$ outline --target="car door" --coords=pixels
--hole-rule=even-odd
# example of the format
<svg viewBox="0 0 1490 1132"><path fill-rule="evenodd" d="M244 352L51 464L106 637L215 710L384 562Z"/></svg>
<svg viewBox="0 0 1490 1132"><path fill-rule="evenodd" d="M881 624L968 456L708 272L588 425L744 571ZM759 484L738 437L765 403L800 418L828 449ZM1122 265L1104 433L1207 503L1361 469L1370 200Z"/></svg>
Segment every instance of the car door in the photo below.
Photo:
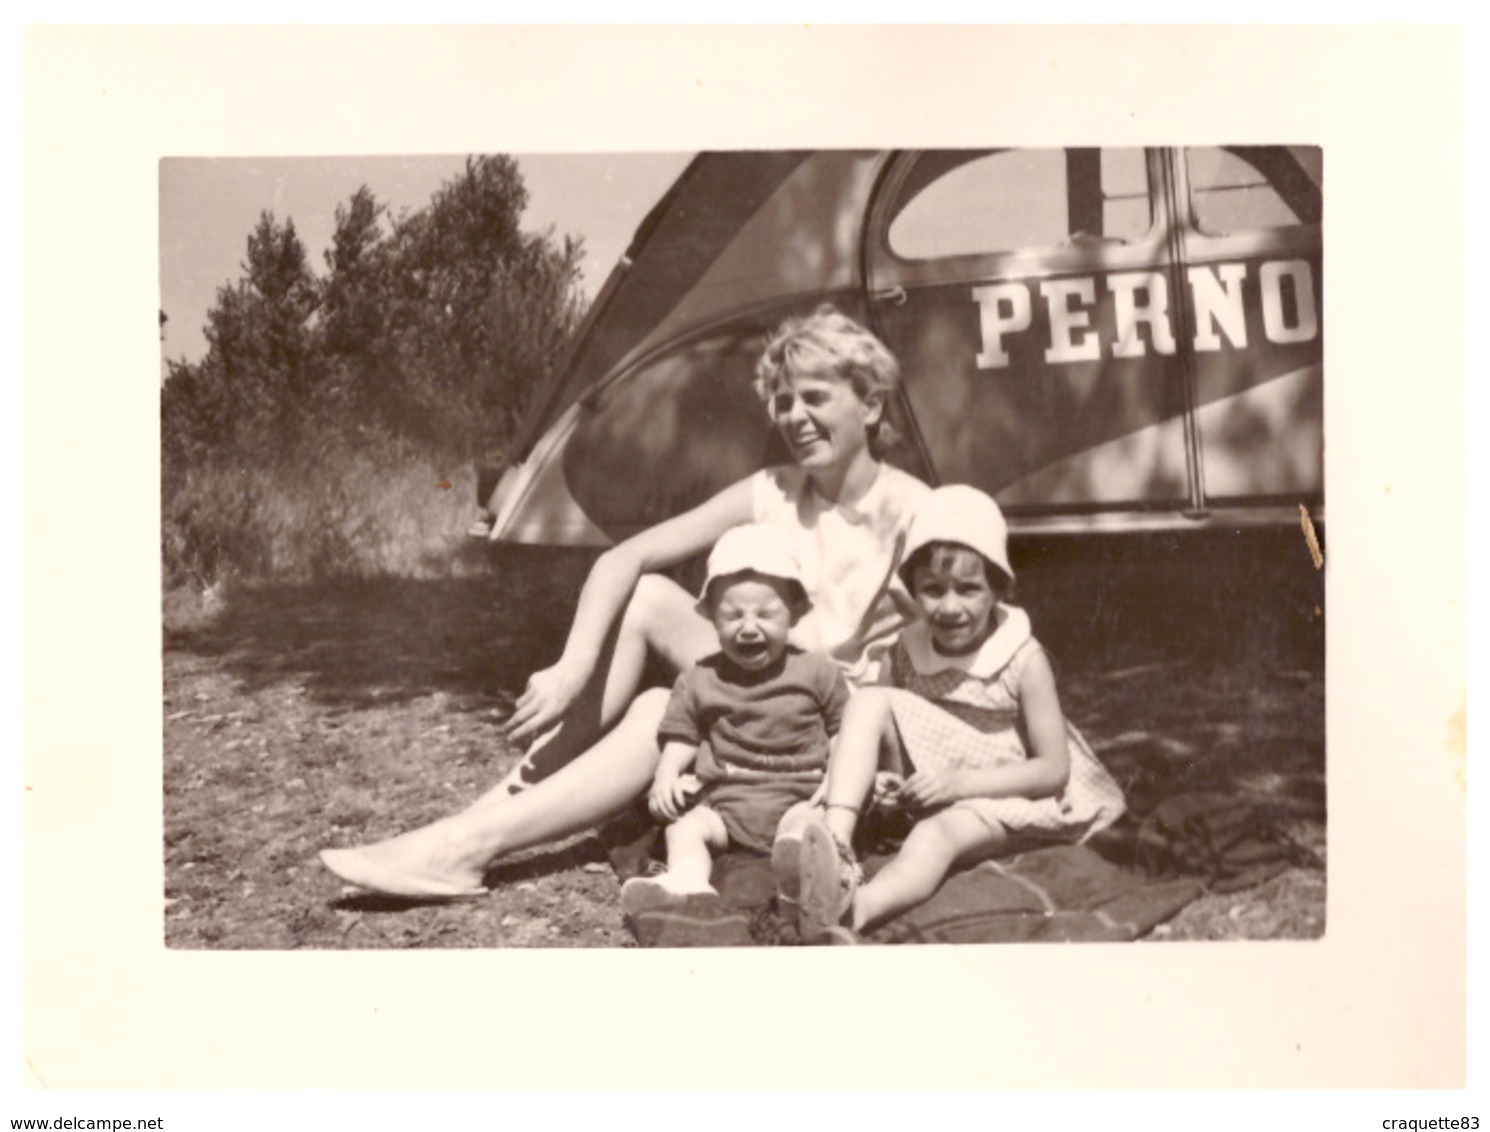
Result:
<svg viewBox="0 0 1490 1132"><path fill-rule="evenodd" d="M942 482L969 482L995 495L1013 519L1092 526L1106 516L1185 511L1193 505L1193 440L1187 437L1187 385L1169 310L1174 282L1173 204L1162 150L1108 147L902 153L887 167L866 235L872 318L903 365L905 390L923 458Z"/></svg>
<svg viewBox="0 0 1490 1132"><path fill-rule="evenodd" d="M1308 504L1318 518L1323 499L1322 151L1316 146L1204 146L1174 151L1172 158L1185 289L1191 357L1204 504L1207 511L1240 517L1296 520L1298 504Z"/></svg>

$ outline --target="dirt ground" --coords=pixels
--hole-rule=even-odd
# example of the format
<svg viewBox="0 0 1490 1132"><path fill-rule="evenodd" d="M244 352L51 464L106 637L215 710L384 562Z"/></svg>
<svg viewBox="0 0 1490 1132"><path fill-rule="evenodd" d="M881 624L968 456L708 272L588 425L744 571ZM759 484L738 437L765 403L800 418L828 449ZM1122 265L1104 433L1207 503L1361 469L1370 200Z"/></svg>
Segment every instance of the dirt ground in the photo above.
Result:
<svg viewBox="0 0 1490 1132"><path fill-rule="evenodd" d="M448 906L414 906L366 897L347 897L316 859L317 849L383 837L447 813L473 799L512 763L498 729L528 673L556 656L588 558L579 552L516 551L474 563L466 577L242 590L214 610L184 592L166 596L164 643L165 940L171 948L338 948L632 947L618 907L618 881L592 835L510 858L489 872L490 898ZM1194 547L1163 542L1142 547L1027 548L1016 564L1038 634L1056 658L1064 707L1141 811L1178 792L1213 789L1268 804L1289 836L1319 857L1320 867L1293 868L1248 892L1204 896L1150 934L1151 939L1313 939L1325 931L1325 774L1321 580L1310 577L1301 544Z"/></svg>

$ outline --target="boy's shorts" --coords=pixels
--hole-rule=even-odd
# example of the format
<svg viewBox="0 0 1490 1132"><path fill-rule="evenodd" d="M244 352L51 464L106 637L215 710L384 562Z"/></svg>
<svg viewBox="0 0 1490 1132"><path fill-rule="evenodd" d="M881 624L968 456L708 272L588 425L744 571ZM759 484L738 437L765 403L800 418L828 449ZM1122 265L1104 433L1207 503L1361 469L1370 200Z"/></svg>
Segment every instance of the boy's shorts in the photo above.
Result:
<svg viewBox="0 0 1490 1132"><path fill-rule="evenodd" d="M782 817L793 805L808 800L819 786L820 782L787 780L766 782L719 782L707 784L697 796L695 804L706 807L718 814L723 822L732 847L737 847L760 853L770 853Z"/></svg>

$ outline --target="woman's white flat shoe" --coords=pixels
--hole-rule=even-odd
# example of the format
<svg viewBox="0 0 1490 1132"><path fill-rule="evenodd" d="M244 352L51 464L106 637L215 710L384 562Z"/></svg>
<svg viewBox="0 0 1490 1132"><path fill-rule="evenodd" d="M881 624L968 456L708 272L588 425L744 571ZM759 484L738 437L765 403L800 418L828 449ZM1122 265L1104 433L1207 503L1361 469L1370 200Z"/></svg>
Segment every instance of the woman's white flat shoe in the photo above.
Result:
<svg viewBox="0 0 1490 1132"><path fill-rule="evenodd" d="M478 898L490 895L490 889L483 886L470 886L438 878L409 873L375 861L359 848L323 849L319 855L324 865L341 879L361 889L378 894L414 899L446 901Z"/></svg>

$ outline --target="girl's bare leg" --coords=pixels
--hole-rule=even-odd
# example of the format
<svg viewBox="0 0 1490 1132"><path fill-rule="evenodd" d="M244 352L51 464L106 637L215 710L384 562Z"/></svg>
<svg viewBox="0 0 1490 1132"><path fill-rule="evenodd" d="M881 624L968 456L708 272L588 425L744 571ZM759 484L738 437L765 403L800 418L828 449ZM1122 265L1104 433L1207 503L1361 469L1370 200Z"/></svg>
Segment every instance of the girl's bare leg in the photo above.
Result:
<svg viewBox="0 0 1490 1132"><path fill-rule="evenodd" d="M637 693L649 654L654 651L680 672L717 648L717 639L711 625L694 608L695 598L666 576L648 573L640 579L591 683L558 726L534 742L512 770L479 800L483 803L506 798L530 788L585 752L620 717Z"/></svg>
<svg viewBox="0 0 1490 1132"><path fill-rule="evenodd" d="M322 851L325 865L345 880L371 890L394 895L440 897L479 892L484 869L498 856L570 835L601 822L643 793L651 782L660 756L656 734L669 695L664 689L653 689L635 698L621 722L580 757L534 787L496 803L482 799L464 811L405 834L367 846Z"/></svg>
<svg viewBox="0 0 1490 1132"><path fill-rule="evenodd" d="M850 700L844 712L839 735L830 760L825 798L825 823L845 846L851 844L859 816L873 789L875 776L884 748L893 744L898 752L898 738L889 699L881 690L871 687L857 692Z"/></svg>
<svg viewBox="0 0 1490 1132"><path fill-rule="evenodd" d="M853 906L853 926L856 931L868 930L925 901L933 895L955 865L986 858L1008 843L1008 835L1002 828L995 829L971 811L954 808L935 814L917 823L894 858L855 894Z"/></svg>

